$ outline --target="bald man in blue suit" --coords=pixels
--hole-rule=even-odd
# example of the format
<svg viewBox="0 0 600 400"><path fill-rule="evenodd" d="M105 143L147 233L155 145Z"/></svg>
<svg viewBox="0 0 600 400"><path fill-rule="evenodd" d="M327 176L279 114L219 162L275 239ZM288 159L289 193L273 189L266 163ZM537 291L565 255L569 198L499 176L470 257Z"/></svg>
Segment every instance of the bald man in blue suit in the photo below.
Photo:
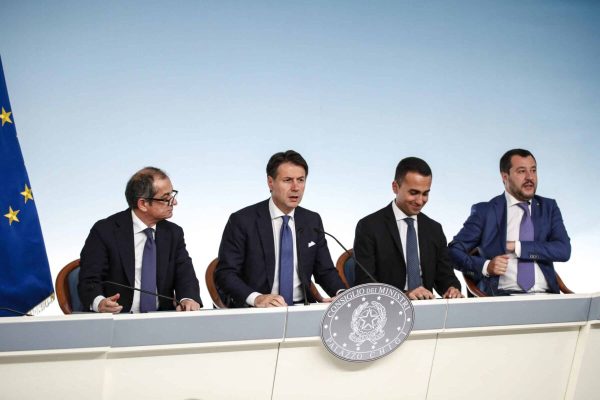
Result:
<svg viewBox="0 0 600 400"><path fill-rule="evenodd" d="M519 293L560 293L553 262L566 262L570 257L571 249L570 240L563 222L562 216L555 200L536 195L537 183L537 166L535 158L528 150L514 149L505 153L500 161L500 171L506 192L488 201L476 204L472 207L471 214L460 231L449 245L450 256L456 268L475 281L480 289L490 295L503 295ZM522 240L520 231L524 215L529 213L533 228L533 240ZM522 270L524 264L532 265L532 276L531 287L521 284L518 277Z"/></svg>

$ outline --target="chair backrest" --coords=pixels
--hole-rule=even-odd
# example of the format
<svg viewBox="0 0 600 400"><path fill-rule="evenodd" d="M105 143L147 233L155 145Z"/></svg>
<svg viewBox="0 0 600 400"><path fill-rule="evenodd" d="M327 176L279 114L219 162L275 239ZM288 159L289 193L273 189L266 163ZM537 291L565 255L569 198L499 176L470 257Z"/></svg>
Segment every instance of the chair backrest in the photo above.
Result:
<svg viewBox="0 0 600 400"><path fill-rule="evenodd" d="M336 268L341 279L347 288L354 286L355 280L355 262L353 256L353 250L349 249L348 251L341 254L336 263Z"/></svg>
<svg viewBox="0 0 600 400"><path fill-rule="evenodd" d="M80 260L78 259L71 262L61 269L56 279L55 285L56 293L60 307L64 314L71 314L74 312L79 312L83 311L83 306L80 300L77 287L79 278L79 270Z"/></svg>
<svg viewBox="0 0 600 400"><path fill-rule="evenodd" d="M214 279L214 273L218 265L219 259L215 258L208 266L205 273L205 281L210 295L214 306L217 308L228 308L222 300L219 293L216 283Z"/></svg>

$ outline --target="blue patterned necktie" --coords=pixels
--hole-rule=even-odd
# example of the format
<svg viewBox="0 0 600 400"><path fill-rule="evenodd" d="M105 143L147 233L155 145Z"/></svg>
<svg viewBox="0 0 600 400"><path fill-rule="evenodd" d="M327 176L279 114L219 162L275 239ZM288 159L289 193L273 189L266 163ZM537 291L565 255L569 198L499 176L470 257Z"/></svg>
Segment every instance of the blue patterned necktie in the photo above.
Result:
<svg viewBox="0 0 600 400"><path fill-rule="evenodd" d="M534 262L518 259L517 283L526 292L532 288L535 282L535 277ZM517 204L524 212L520 226L519 237L519 241L534 241L534 228L530 213L528 202L522 202Z"/></svg>
<svg viewBox="0 0 600 400"><path fill-rule="evenodd" d="M408 279L408 292L418 287L422 286L420 273L418 249L417 238L413 218L408 217L403 219L407 224L406 253L406 259Z"/></svg>
<svg viewBox="0 0 600 400"><path fill-rule="evenodd" d="M279 272L279 293L288 305L293 305L293 276L294 272L293 259L293 242L292 233L288 223L291 217L285 214L282 218L283 221L280 236L280 249Z"/></svg>
<svg viewBox="0 0 600 400"><path fill-rule="evenodd" d="M141 289L153 293L157 293L156 280L156 247L152 228L147 228L143 230L147 237L146 242L144 246L142 260L141 283ZM140 311L143 312L156 311L156 296L143 293L140 294Z"/></svg>

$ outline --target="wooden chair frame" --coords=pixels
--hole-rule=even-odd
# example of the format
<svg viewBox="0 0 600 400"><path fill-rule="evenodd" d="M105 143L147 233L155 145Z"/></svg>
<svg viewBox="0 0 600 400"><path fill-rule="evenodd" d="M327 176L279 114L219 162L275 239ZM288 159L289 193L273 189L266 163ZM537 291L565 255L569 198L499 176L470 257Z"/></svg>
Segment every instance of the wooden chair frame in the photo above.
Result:
<svg viewBox="0 0 600 400"><path fill-rule="evenodd" d="M55 288L56 294L60 307L64 314L68 315L73 313L71 302L71 295L68 281L68 277L71 272L75 269L79 267L80 263L80 259L77 259L67 264L64 268L62 268L57 277L55 283Z"/></svg>

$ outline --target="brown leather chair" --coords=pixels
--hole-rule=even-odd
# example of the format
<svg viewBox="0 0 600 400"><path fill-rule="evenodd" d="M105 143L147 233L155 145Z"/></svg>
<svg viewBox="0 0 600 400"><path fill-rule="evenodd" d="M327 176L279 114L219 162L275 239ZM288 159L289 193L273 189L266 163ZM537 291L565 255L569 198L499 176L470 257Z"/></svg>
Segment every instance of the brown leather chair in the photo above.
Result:
<svg viewBox="0 0 600 400"><path fill-rule="evenodd" d="M209 265L206 270L205 274L205 278L206 284L214 306L217 308L228 308L220 297L218 289L216 283L214 279L214 273L218 265L219 259L215 258ZM318 302L323 302L323 298L322 296L313 282L312 281L309 289L312 295L316 300Z"/></svg>
<svg viewBox="0 0 600 400"><path fill-rule="evenodd" d="M353 252L353 249L349 249L348 251L341 254L338 259L336 263L336 268L341 279L344 284L347 288L354 286L354 260L352 256Z"/></svg>
<svg viewBox="0 0 600 400"><path fill-rule="evenodd" d="M64 314L71 314L74 312L83 311L82 306L77 289L80 260L76 259L63 267L56 278L55 287L57 297L60 307Z"/></svg>
<svg viewBox="0 0 600 400"><path fill-rule="evenodd" d="M216 283L214 279L214 274L215 270L218 265L219 259L215 257L208 266L205 273L205 281L210 295L214 306L217 308L228 308L224 303L221 298L218 291Z"/></svg>

